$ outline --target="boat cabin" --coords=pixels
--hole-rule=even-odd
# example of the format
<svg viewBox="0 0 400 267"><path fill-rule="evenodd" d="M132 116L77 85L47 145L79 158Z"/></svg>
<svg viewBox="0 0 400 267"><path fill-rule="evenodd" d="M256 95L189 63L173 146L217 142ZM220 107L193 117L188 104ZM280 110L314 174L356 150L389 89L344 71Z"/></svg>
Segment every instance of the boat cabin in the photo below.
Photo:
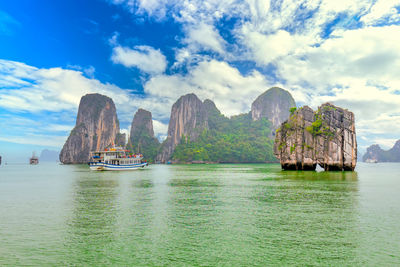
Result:
<svg viewBox="0 0 400 267"><path fill-rule="evenodd" d="M138 164L142 163L142 155L130 155L125 153L129 151L120 148L117 148L113 149L107 149L103 151L101 151L91 152L91 156L93 164L94 163L102 163L114 165L127 165Z"/></svg>

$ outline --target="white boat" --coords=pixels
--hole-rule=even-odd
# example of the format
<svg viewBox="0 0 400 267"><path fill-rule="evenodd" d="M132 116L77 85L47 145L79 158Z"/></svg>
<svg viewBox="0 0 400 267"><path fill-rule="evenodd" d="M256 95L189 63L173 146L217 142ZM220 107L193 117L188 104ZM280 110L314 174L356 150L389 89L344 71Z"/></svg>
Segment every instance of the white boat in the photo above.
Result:
<svg viewBox="0 0 400 267"><path fill-rule="evenodd" d="M143 155L139 154L130 155L125 152L130 152L120 147L113 147L109 149L105 149L102 151L95 151L90 153L91 160L88 164L91 170L101 171L108 170L134 170L138 169L143 168L149 164L145 161L143 161Z"/></svg>

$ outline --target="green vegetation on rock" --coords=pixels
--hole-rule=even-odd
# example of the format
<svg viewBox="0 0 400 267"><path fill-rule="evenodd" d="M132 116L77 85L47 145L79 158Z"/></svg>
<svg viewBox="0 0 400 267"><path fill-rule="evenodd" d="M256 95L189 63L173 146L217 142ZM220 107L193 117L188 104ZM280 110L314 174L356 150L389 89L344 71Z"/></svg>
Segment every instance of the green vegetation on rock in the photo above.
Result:
<svg viewBox="0 0 400 267"><path fill-rule="evenodd" d="M250 113L234 116L229 119L221 114L217 111L209 113L208 121L209 129L203 129L199 136L195 141L191 141L189 138L183 137L177 146L172 156L173 160L181 162L201 161L208 162L230 162L234 163L241 162L267 162L276 161L273 151L273 142L269 137L271 130L271 122L264 118L253 122Z"/></svg>
<svg viewBox="0 0 400 267"><path fill-rule="evenodd" d="M329 126L327 126L322 117L320 110L318 110L315 115L314 121L311 125L311 126L306 127L306 130L314 136L319 136L323 135L329 138L333 137L334 136L334 132L330 130ZM332 107L328 107L331 110L337 110ZM327 108L327 107L324 107L324 109Z"/></svg>
<svg viewBox="0 0 400 267"><path fill-rule="evenodd" d="M159 143L157 139L156 138L151 136L147 133L142 131L141 135L136 136L132 136L130 142L128 142L127 146L126 146L128 150L133 151L136 153L140 153L144 155L144 159L150 162L154 162L154 160L158 152L159 147Z"/></svg>

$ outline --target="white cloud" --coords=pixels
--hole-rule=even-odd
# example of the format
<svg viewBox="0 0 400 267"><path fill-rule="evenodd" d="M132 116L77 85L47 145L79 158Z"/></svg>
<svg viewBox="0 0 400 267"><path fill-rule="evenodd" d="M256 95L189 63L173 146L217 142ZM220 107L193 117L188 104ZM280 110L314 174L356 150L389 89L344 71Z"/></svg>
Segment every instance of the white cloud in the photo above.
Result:
<svg viewBox="0 0 400 267"><path fill-rule="evenodd" d="M137 14L146 14L155 18L159 20L163 19L165 17L167 9L167 5L173 1L163 0L111 0L110 2L116 5L123 5L130 13Z"/></svg>
<svg viewBox="0 0 400 267"><path fill-rule="evenodd" d="M155 136L161 141L163 141L167 136L168 126L169 125L161 122L162 121L154 120L153 118L153 127Z"/></svg>
<svg viewBox="0 0 400 267"><path fill-rule="evenodd" d="M372 141L372 144L376 144L380 145L382 149L386 150L391 149L394 145L399 139L390 139L376 138L370 141Z"/></svg>
<svg viewBox="0 0 400 267"><path fill-rule="evenodd" d="M273 62L281 57L303 50L306 46L312 43L312 40L308 40L306 36L296 35L292 35L284 30L278 30L276 33L267 35L256 31L252 31L246 27L241 28L242 33L241 37L243 44L251 50L252 59L261 65L266 65Z"/></svg>
<svg viewBox="0 0 400 267"><path fill-rule="evenodd" d="M20 144L39 145L47 147L62 147L66 140L68 136L64 136L44 135L38 135L24 134L26 135L10 136L6 137L2 136L0 136L0 141L2 141Z"/></svg>
<svg viewBox="0 0 400 267"><path fill-rule="evenodd" d="M317 92L322 93L334 86L347 86L351 83L374 84L394 89L400 87L399 79L400 75L400 36L397 34L400 30L400 26L387 26L378 28L372 27L348 31L334 31L335 38L329 39L317 47L310 47L295 54L284 56L277 64L280 76L292 84L312 84L316 86Z"/></svg>
<svg viewBox="0 0 400 267"><path fill-rule="evenodd" d="M69 69L81 71L88 77L93 79L94 77L95 71L96 71L94 66L90 65L91 66L85 67L85 68L78 65L71 65L69 64L66 66L68 70Z"/></svg>
<svg viewBox="0 0 400 267"><path fill-rule="evenodd" d="M113 4L122 5L138 19L143 18L163 19L168 16L181 24L184 34L175 53L174 71L187 63L187 73L169 75L165 74L168 62L161 51L149 46L124 47L118 44L118 32L108 41L113 49L112 62L129 67L135 67L152 76L144 83L145 96L135 95L112 84L104 84L93 78L94 70L87 69L86 78L81 71L67 70L59 68L40 69L17 62L0 60L0 106L8 110L33 112L48 111L57 112L76 109L81 96L90 92L106 94L114 99L122 122L129 123L136 109L141 107L153 112L155 131L160 136L165 132L171 106L182 94L194 92L202 99L209 98L215 101L218 108L227 116L249 111L251 103L257 96L278 81L279 85L291 91L297 101L315 107L328 100L355 111L357 121L357 129L362 140L369 142L376 140L392 140L400 134L399 102L400 78L400 26L381 26L382 22L395 24L399 22L398 1L388 0L367 1L359 0L300 0L265 1L207 0L163 1L149 0L110 0ZM258 67L273 66L276 77L269 78L258 71L251 71L245 76L227 62L249 60L257 63ZM224 40L218 26L222 19L229 21L233 17L233 23L226 33L231 35L234 44ZM208 51L216 52L218 60L213 59L214 54ZM379 136L369 138L370 134Z"/></svg>
<svg viewBox="0 0 400 267"><path fill-rule="evenodd" d="M127 144L129 139L130 131L130 126L126 129L120 129L120 133L125 134L125 144Z"/></svg>
<svg viewBox="0 0 400 267"><path fill-rule="evenodd" d="M113 48L113 53L111 57L112 61L116 64L121 64L127 67L136 67L143 71L147 73L154 74L161 73L165 71L167 64L166 57L162 54L160 50L157 50L149 46L142 45L136 46L132 49L127 47L117 46Z"/></svg>
<svg viewBox="0 0 400 267"><path fill-rule="evenodd" d="M158 75L153 77L144 85L145 91L149 96L160 98L169 102L168 108L170 109L172 104L181 96L188 93L194 93L202 99L208 98L214 101L219 109L225 114L229 116L249 111L252 101L260 94L269 88L271 84L263 75L255 71L244 77L237 69L222 61L211 60L202 62L190 69L188 75ZM169 109L167 115L169 116Z"/></svg>
<svg viewBox="0 0 400 267"><path fill-rule="evenodd" d="M293 88L298 85L301 91L307 95L305 103L311 104L314 108L324 102L329 101L351 110L355 113L357 130L360 137L367 137L361 141L370 144L375 140L371 135L379 135L379 140L391 140L400 138L400 97L399 93L400 83L400 36L396 33L400 32L400 26L370 27L346 31L338 30L333 32L334 38L326 40L319 46L312 47L281 57L276 65L279 77L286 81L284 87Z"/></svg>
<svg viewBox="0 0 400 267"><path fill-rule="evenodd" d="M139 108L144 108L152 112L154 120L154 129L157 136L161 139L166 136L168 121L172 104L182 95L193 92L203 99L208 98L212 99L223 113L231 115L249 111L250 105L254 98L267 89L270 85L263 75L255 71L246 76L241 75L237 69L224 62L212 60L202 62L192 68L187 75L167 75L161 74L155 75L144 85L146 95L135 95L131 91L122 89L113 84L104 84L97 80L87 78L79 71L59 68L41 69L18 62L0 60L0 88L0 106L13 113L28 112L33 120L20 117L19 124L12 127L7 123L8 119L0 120L0 124L8 125L3 127L8 132L0 134L6 139L21 143L25 137L13 136L16 132L24 134L29 143L43 144L45 138L40 138L51 133L58 136L63 130L67 135L75 118L80 98L87 93L99 93L111 97L115 102L121 124L130 124L134 112ZM60 119L69 122L62 126L56 121ZM38 121L45 121L45 125L37 124ZM47 116L50 111L51 117Z"/></svg>
<svg viewBox="0 0 400 267"><path fill-rule="evenodd" d="M195 24L191 24L186 27L186 37L183 42L187 44L195 51L200 50L209 50L220 53L220 54L224 54L224 50L225 42L221 37L215 28L211 25L203 23L199 23Z"/></svg>
<svg viewBox="0 0 400 267"><path fill-rule="evenodd" d="M129 101L129 91L123 90L114 85L108 83L104 84L94 79L87 78L79 71L59 68L41 69L18 62L4 60L0 60L0 86L2 89L0 92L0 106L7 109L18 111L40 112L41 111L58 111L75 109L78 105L81 97L88 93L101 93L115 98L117 103L124 103Z"/></svg>
<svg viewBox="0 0 400 267"><path fill-rule="evenodd" d="M166 6L169 2L166 0L139 0L138 3L138 13L140 13L145 12L149 14L149 16L154 16L160 19L164 18L166 14Z"/></svg>
<svg viewBox="0 0 400 267"><path fill-rule="evenodd" d="M0 132L1 140L10 142L54 146L61 146L69 132L73 128L80 99L84 95L90 93L99 93L111 97L115 102L120 120L127 118L132 119L133 110L138 108L142 103L131 94L129 90L124 90L114 85L85 77L81 71L59 68L41 69L18 62L4 60L0 60L0 103L0 107L8 111L12 115L0 117ZM48 137L54 135L54 140Z"/></svg>
<svg viewBox="0 0 400 267"><path fill-rule="evenodd" d="M368 26L373 25L377 23L386 21L388 23L392 23L399 22L400 20L400 15L398 11L397 12L396 7L400 7L400 2L397 0L379 0L375 2L371 8L369 13L368 13L360 19L363 22Z"/></svg>

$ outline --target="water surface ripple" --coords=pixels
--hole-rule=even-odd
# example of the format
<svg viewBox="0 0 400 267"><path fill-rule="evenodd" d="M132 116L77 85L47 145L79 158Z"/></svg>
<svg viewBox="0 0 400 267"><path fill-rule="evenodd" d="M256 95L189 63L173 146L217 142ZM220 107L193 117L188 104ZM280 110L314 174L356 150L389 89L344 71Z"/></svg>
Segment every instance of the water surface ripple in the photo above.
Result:
<svg viewBox="0 0 400 267"><path fill-rule="evenodd" d="M153 165L148 169L129 172L89 172L87 165L60 165L44 163L36 166L24 165L0 165L0 265L86 265L107 266L111 265L160 266L166 265L181 266L262 266L269 265L356 266L400 265L400 164L359 164L356 172L299 172L281 171L277 164L215 165Z"/></svg>

